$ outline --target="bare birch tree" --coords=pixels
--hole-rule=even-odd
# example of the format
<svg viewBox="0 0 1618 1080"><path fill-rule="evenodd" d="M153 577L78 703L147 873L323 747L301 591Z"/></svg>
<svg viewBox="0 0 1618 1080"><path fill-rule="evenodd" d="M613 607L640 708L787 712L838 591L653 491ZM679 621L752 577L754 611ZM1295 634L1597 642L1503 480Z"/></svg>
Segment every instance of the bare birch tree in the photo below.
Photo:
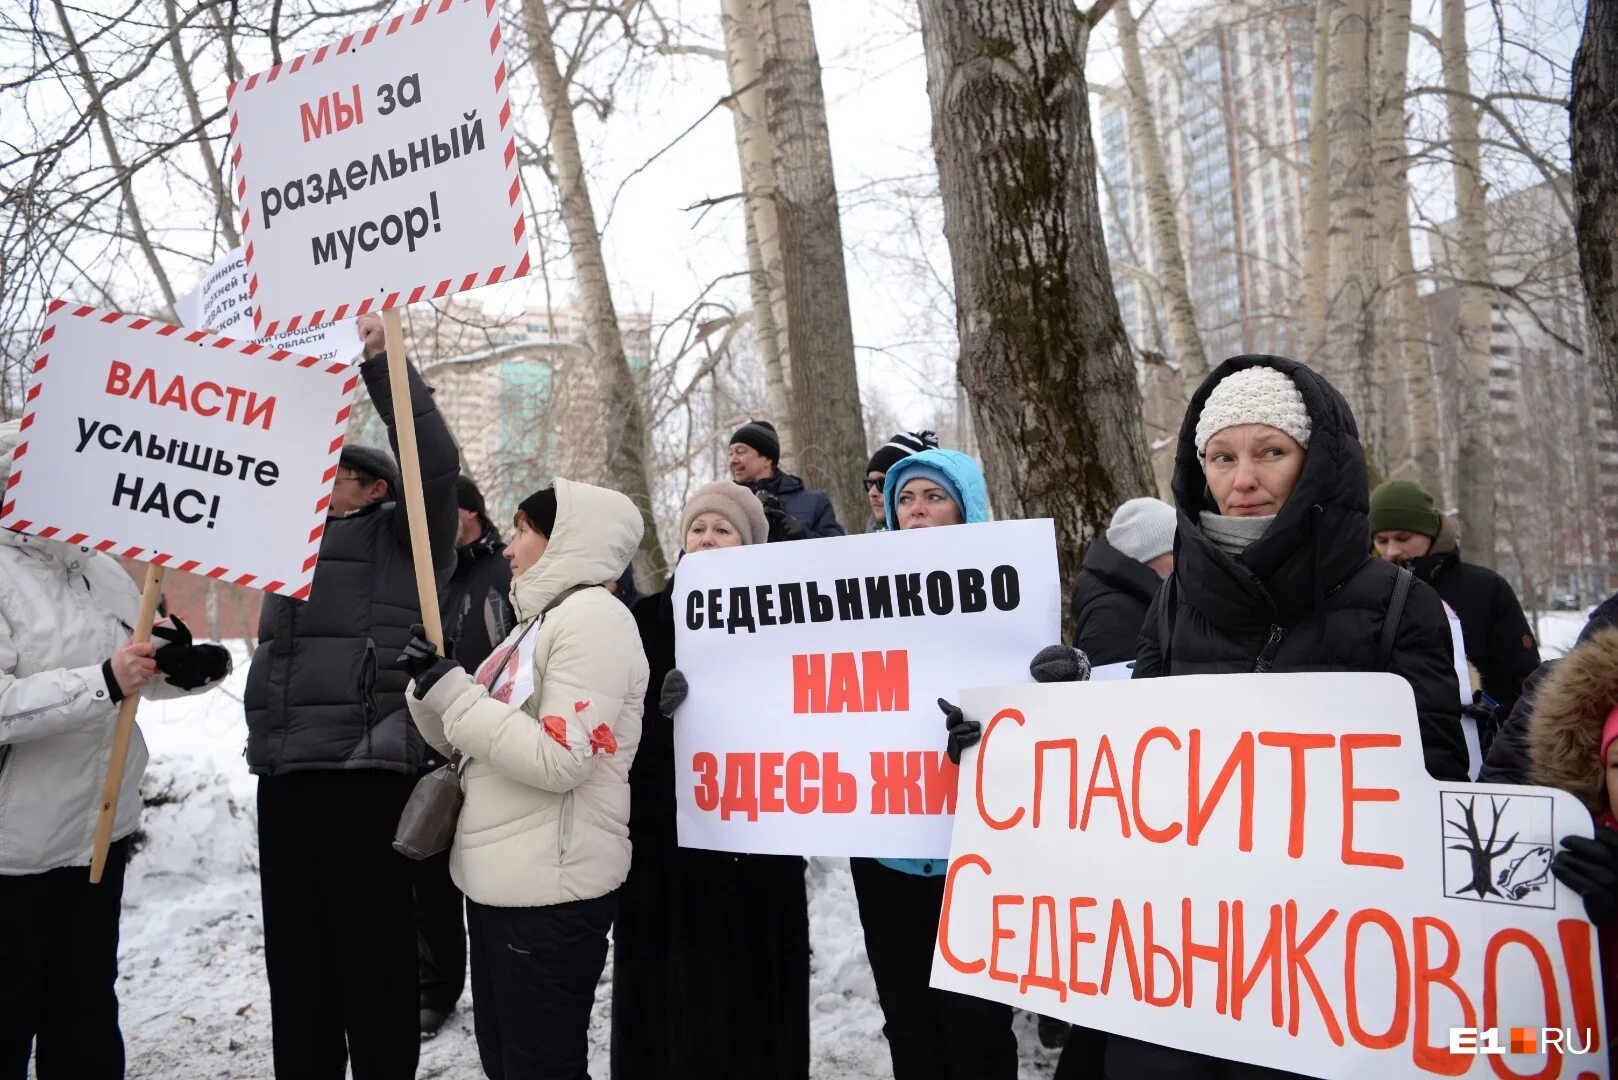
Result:
<svg viewBox="0 0 1618 1080"><path fill-rule="evenodd" d="M754 0L765 90L766 122L772 147L790 359L793 428L800 471L807 485L827 492L842 523L858 522L869 509L861 481L866 457L841 228L824 99L809 0Z"/></svg>
<svg viewBox="0 0 1618 1080"><path fill-rule="evenodd" d="M1327 60L1331 46L1333 6L1321 0L1315 4L1311 78L1311 100L1308 137L1308 185L1304 218L1305 264L1305 312L1304 357L1311 365L1320 365L1324 354L1329 303L1327 265L1330 242L1330 111L1328 107L1331 67Z"/></svg>
<svg viewBox="0 0 1618 1080"><path fill-rule="evenodd" d="M574 121L568 85L559 67L545 0L523 0L522 11L530 62L550 126L550 147L562 216L572 248L572 260L578 284L578 301L585 310L588 358L570 358L560 366L554 389L555 414L560 418L558 471L569 478L609 486L627 494L641 511L645 527L640 550L640 579L660 588L668 567L659 539L648 475L641 395L627 361Z"/></svg>
<svg viewBox="0 0 1618 1080"><path fill-rule="evenodd" d="M922 26L937 160L955 283L961 349L960 378L968 391L996 511L1006 517L1053 517L1064 580L1078 573L1081 551L1106 525L1118 502L1153 491L1133 359L1112 287L1096 187L1097 172L1084 70L1089 21L1066 0L921 0Z"/></svg>
<svg viewBox="0 0 1618 1080"><path fill-rule="evenodd" d="M1121 0L1116 4L1114 17L1122 61L1130 135L1138 156L1147 206L1159 288L1173 351L1188 386L1197 387L1211 370L1196 320L1162 146L1153 112L1141 52L1138 27L1129 0Z"/></svg>

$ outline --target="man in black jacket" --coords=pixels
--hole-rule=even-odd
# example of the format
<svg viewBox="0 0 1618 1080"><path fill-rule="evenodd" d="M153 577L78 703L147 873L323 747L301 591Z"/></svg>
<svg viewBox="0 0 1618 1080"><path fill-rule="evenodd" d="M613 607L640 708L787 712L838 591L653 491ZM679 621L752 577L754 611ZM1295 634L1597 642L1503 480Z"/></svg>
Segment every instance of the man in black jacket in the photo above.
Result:
<svg viewBox="0 0 1618 1080"><path fill-rule="evenodd" d="M1092 541L1074 587L1071 604L1075 628L1075 644L1096 666L1133 661L1147 610L1162 581L1174 568L1175 508L1157 499L1144 497L1127 500L1115 511L1105 535Z"/></svg>
<svg viewBox="0 0 1618 1080"><path fill-rule="evenodd" d="M420 615L405 508L398 496L394 457L374 449L351 445L341 454L310 596L305 603L268 593L263 600L257 646L246 683L247 763L258 780L259 857L266 968L270 986L275 1074L281 1080L338 1080L351 1059L355 1077L413 1077L419 1054L416 952L409 862L390 848L395 829L422 763L424 744L403 703L407 677L396 661ZM442 587L454 564L458 450L429 390L413 369L409 375L434 570ZM387 375L381 320L371 316L359 320L365 355L359 369L378 414L393 435L395 403Z"/></svg>
<svg viewBox="0 0 1618 1080"><path fill-rule="evenodd" d="M516 624L509 598L511 579L504 543L489 517L483 496L470 476L460 475L455 484L458 512L455 568L441 599L444 638L454 643L456 661L474 673ZM464 991L467 958L463 900L449 873L449 852L415 862L415 896L420 995L420 1029L423 1040L436 1036ZM442 766L446 761L426 746L423 773Z"/></svg>
<svg viewBox="0 0 1618 1080"><path fill-rule="evenodd" d="M837 520L830 500L824 492L806 489L801 479L779 469L780 447L779 438L773 425L769 421L751 420L732 435L729 450L729 469L732 480L753 490L763 498L766 494L774 496L784 510L804 526L810 537L843 536L846 531Z"/></svg>
<svg viewBox="0 0 1618 1080"><path fill-rule="evenodd" d="M1454 522L1439 514L1429 493L1409 481L1387 481L1371 493L1369 521L1376 550L1384 560L1409 567L1419 578L1431 584L1460 620L1467 658L1482 677L1480 689L1496 702L1501 718L1508 715L1522 692L1523 680L1541 663L1535 639L1511 585L1491 569L1461 561Z"/></svg>

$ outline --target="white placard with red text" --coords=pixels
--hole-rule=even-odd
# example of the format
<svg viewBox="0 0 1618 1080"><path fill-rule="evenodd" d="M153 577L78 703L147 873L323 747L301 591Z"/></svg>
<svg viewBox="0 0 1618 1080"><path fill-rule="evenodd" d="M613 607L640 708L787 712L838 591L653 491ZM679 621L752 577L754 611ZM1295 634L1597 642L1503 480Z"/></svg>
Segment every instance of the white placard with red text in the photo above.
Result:
<svg viewBox="0 0 1618 1080"><path fill-rule="evenodd" d="M962 695L965 714L986 724L981 743L965 756L932 984L1157 1044L1321 1077L1518 1076L1597 1078L1607 1076L1599 955L1581 900L1548 870L1561 837L1592 834L1591 814L1571 795L1551 789L1434 781L1425 773L1412 692L1406 681L1386 673L1224 675L971 690Z"/></svg>
<svg viewBox="0 0 1618 1080"><path fill-rule="evenodd" d="M176 311L185 327L243 338L254 338L253 307L243 249L233 247L210 267L201 285L195 290L176 299ZM281 332L259 342L269 347L314 357L324 361L352 362L360 356L362 345L355 322L346 319L342 322L309 325L296 330Z"/></svg>
<svg viewBox="0 0 1618 1080"><path fill-rule="evenodd" d="M521 277L530 266L498 5L492 0L436 0L231 85L229 91L235 187L258 333L264 336Z"/></svg>
<svg viewBox="0 0 1618 1080"><path fill-rule="evenodd" d="M354 368L137 317L54 301L42 335L0 516L0 526L302 599L309 591L358 372Z"/></svg>
<svg viewBox="0 0 1618 1080"><path fill-rule="evenodd" d="M1059 640L1060 602L1053 522L1037 520L955 526L716 550L686 555L677 569L673 599L678 663L691 688L674 724L679 841L683 846L742 852L942 859L948 850L957 771L944 755L946 736L937 698L955 699L962 687L1029 679L1029 663L1039 649Z"/></svg>

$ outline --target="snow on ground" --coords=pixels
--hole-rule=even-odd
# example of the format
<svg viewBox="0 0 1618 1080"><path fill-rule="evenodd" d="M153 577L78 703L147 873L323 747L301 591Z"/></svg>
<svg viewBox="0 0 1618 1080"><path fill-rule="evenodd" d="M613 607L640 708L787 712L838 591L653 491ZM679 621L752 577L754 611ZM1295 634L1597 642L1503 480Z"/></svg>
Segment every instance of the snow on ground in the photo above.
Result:
<svg viewBox="0 0 1618 1080"><path fill-rule="evenodd" d="M255 786L242 757L244 730L239 698L247 664L239 655L236 672L222 689L200 698L142 705L139 716L153 758L144 785L144 842L131 863L125 887L120 992L131 1076L186 1080L266 1077L271 1075L269 1005L263 965L257 872ZM809 873L813 969L811 989L812 1075L819 1080L890 1077L891 1072L846 859L815 859ZM419 1077L456 1080L480 1078L467 995L439 1038L423 1046ZM590 1032L593 1076L607 1077L611 969L609 955ZM1546 658L1566 652L1586 619L1584 611L1543 614L1538 626ZM1050 1076L1056 1055L1039 1047L1030 1015L1018 1014L1023 1080Z"/></svg>
<svg viewBox="0 0 1618 1080"><path fill-rule="evenodd" d="M143 841L129 867L124 894L119 989L131 1080L257 1080L272 1075L269 1001L263 963L257 868L255 784L242 757L244 730L240 700L247 658L238 655L236 672L219 691L180 702L143 702L138 716L152 755L144 786ZM815 859L809 873L813 968L811 988L812 1075L819 1080L876 1080L892 1076L872 976L866 958L847 859ZM475 1051L469 991L439 1037L423 1046L418 1077L470 1080L483 1076ZM592 1076L607 1078L611 973L610 952L590 1030ZM1031 1016L1018 1017L1024 1080L1051 1076L1057 1056L1039 1046Z"/></svg>

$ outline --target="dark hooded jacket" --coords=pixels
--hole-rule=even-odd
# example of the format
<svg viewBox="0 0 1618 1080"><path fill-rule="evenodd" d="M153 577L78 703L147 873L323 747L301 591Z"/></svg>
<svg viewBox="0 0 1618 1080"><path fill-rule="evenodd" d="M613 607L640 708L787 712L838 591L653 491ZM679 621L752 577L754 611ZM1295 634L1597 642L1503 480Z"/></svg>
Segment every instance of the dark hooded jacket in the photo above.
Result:
<svg viewBox="0 0 1618 1080"><path fill-rule="evenodd" d="M476 672L498 643L504 640L516 623L509 597L511 586L510 564L504 556L505 546L497 530L485 520L482 535L470 544L456 549L456 564L442 598L441 608L445 636L455 642L455 660L469 672Z"/></svg>
<svg viewBox="0 0 1618 1080"><path fill-rule="evenodd" d="M1455 539L1453 520L1446 518L1429 554L1411 560L1410 567L1417 576L1430 584L1455 612L1461 624L1467 659L1477 668L1482 680L1481 689L1497 702L1501 716L1508 715L1522 692L1524 679L1541 663L1535 640L1519 602L1509 583L1492 569L1463 562Z"/></svg>
<svg viewBox="0 0 1618 1080"><path fill-rule="evenodd" d="M1137 644L1148 609L1161 584L1159 576L1142 562L1122 554L1102 536L1097 536L1087 551L1072 593L1071 607L1076 628L1074 646L1086 653L1093 665L1103 665L1135 659Z"/></svg>
<svg viewBox="0 0 1618 1080"><path fill-rule="evenodd" d="M309 600L301 602L271 593L263 597L257 646L245 686L248 766L254 774L275 775L307 770L368 769L415 772L422 763L425 744L405 708L404 693L409 678L396 662L420 616L404 502L375 503L347 516L327 518ZM455 483L459 464L457 447L428 387L412 367L409 378L430 543L437 582L441 590L454 568L458 513ZM388 430L397 457L393 402L384 355L359 365L372 401Z"/></svg>
<svg viewBox="0 0 1618 1080"><path fill-rule="evenodd" d="M1458 717L1458 694L1448 622L1437 594L1421 581L1412 581L1388 665L1382 663L1379 639L1400 570L1370 556L1367 471L1355 421L1345 401L1330 383L1301 363L1273 356L1251 355L1228 359L1203 382L1188 407L1177 450L1173 492L1179 515L1175 572L1153 602L1140 639L1134 678L1201 673L1391 670L1405 678L1413 689L1427 770L1437 779L1466 780L1468 761ZM1275 368L1295 380L1313 423L1310 444L1298 482L1265 535L1235 559L1217 547L1201 530L1200 511L1215 509L1195 447L1195 427L1211 391L1227 374L1259 364Z"/></svg>
<svg viewBox="0 0 1618 1080"><path fill-rule="evenodd" d="M786 512L799 521L813 538L846 535L843 526L837 521L831 501L824 492L807 489L799 477L784 472L777 466L774 476L751 486L756 492L773 494Z"/></svg>
<svg viewBox="0 0 1618 1080"><path fill-rule="evenodd" d="M1508 784L1528 784L1531 771L1529 741L1529 727L1539 690L1562 660L1552 659L1544 662L1524 681L1521 695L1509 714L1502 711L1503 720L1492 744L1488 747L1485 761L1479 776L1480 782ZM1618 626L1618 594L1614 594L1592 612L1578 639L1577 648L1605 629Z"/></svg>

